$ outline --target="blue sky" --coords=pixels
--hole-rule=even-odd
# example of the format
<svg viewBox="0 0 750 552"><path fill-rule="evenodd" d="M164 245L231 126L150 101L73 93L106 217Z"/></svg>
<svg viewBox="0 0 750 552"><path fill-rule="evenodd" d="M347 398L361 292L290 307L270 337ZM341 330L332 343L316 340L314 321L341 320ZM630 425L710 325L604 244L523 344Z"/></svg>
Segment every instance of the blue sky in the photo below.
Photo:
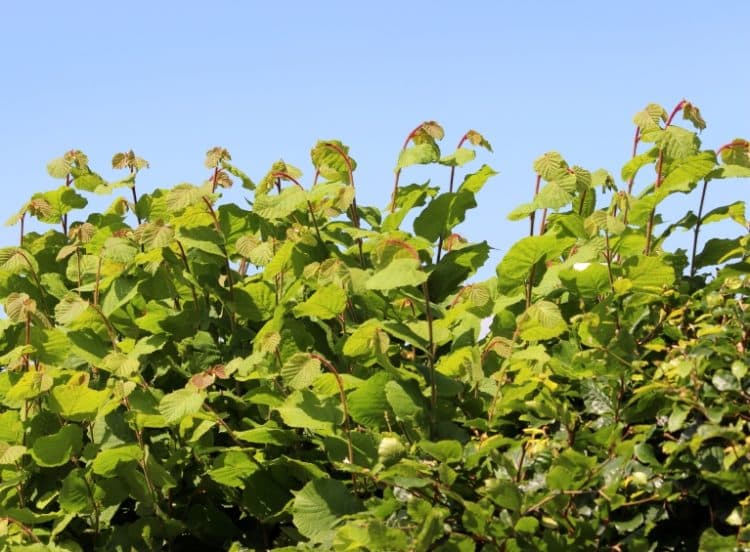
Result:
<svg viewBox="0 0 750 552"><path fill-rule="evenodd" d="M627 2L313 2L14 2L4 5L0 43L3 77L0 89L0 164L4 169L0 218L5 221L31 194L59 184L46 176L45 162L71 148L83 149L104 178L117 178L109 167L112 153L132 148L152 164L139 178L139 192L186 182L201 183L208 175L202 164L206 149L219 144L229 149L236 164L258 179L278 157L304 169L310 185L309 149L318 139L338 138L348 144L359 166L356 178L360 204L387 205L395 161L406 133L423 120L436 119L446 128L445 151L450 152L466 129L475 128L490 140L496 153L479 157L500 172L480 194L480 206L459 231L473 241L488 240L497 250L481 275L489 276L508 247L527 231L527 222L507 222L506 215L515 206L530 199L534 179L532 161L547 150L559 150L571 164L608 169L619 179L620 168L630 155L633 114L652 101L671 109L683 97L700 107L708 125L701 138L712 149L739 136L750 138L749 2L649 1L634 0ZM749 196L747 183L718 183L708 199L712 205ZM678 220L688 203L669 200L665 219ZM1 245L16 244L17 229L0 228ZM425 173L417 169L403 172L402 184L423 180ZM447 186L447 171L432 171L433 183ZM227 192L227 200L241 201L245 191L238 187ZM688 202L695 209L697 195Z"/></svg>

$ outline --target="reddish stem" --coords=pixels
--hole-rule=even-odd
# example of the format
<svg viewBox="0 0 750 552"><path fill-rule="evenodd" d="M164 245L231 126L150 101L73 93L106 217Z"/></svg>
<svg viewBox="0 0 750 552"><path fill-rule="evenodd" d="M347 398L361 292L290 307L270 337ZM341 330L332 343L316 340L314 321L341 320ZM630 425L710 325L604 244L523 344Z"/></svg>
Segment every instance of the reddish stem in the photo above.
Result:
<svg viewBox="0 0 750 552"><path fill-rule="evenodd" d="M334 376L336 380L344 413L344 430L347 438L348 458L350 465L354 465L354 459L353 446L351 436L349 418L349 413L344 386L340 374L333 364L324 357L315 353L310 353L311 357L316 359L325 365L331 372Z"/></svg>
<svg viewBox="0 0 750 552"><path fill-rule="evenodd" d="M400 168L396 170L391 204L389 208L390 213L394 213L396 206L396 199L398 191L399 185L399 181L401 170ZM422 123L414 128L408 135L405 140L401 150L403 152L407 148L409 143L413 138L419 130L423 129L424 123Z"/></svg>
<svg viewBox="0 0 750 552"><path fill-rule="evenodd" d="M306 199L307 206L319 241L322 245L324 242L320 232L319 226L316 219L312 205L308 199ZM287 173L283 172L275 172L271 175L277 178L277 183L281 177L289 180L293 182L296 186L303 190L304 188L299 181ZM316 180L317 178L317 173L316 174Z"/></svg>
<svg viewBox="0 0 750 552"><path fill-rule="evenodd" d="M449 193L453 192L455 172L456 167L452 164L450 172L449 187ZM443 241L443 237L441 234L439 237L437 249L436 264L440 261L442 252ZM457 150L461 148L463 144L468 138L468 131L462 137L457 146Z"/></svg>
<svg viewBox="0 0 750 552"><path fill-rule="evenodd" d="M649 217L647 228L646 243L646 247L644 251L646 255L650 254L655 214L656 208L654 207L651 211ZM662 182L663 160L664 150L660 147L656 168L657 166L657 176L654 188L654 191L658 190ZM686 100L682 99L675 107L670 114L665 125L665 130L671 126L673 120L677 113L682 110L686 103Z"/></svg>
<svg viewBox="0 0 750 552"><path fill-rule="evenodd" d="M219 166L215 166L212 178L212 193L215 193L219 171Z"/></svg>

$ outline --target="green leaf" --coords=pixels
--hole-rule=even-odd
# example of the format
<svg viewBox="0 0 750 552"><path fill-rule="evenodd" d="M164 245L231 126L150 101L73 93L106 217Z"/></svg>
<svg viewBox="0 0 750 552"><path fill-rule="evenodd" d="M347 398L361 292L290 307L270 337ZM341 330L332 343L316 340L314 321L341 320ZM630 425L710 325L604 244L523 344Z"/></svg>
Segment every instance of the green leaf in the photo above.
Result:
<svg viewBox="0 0 750 552"><path fill-rule="evenodd" d="M414 229L416 233L430 241L436 241L438 237L447 235L453 228L465 220L467 211L477 206L475 194L479 192L489 178L497 173L490 166L484 165L474 173L467 175L457 191L440 194L430 202L426 208L417 216L414 222Z"/></svg>
<svg viewBox="0 0 750 552"><path fill-rule="evenodd" d="M34 194L32 197L32 203L40 200L46 204L45 209L38 209L33 212L34 216L42 222L53 224L57 224L64 215L75 209L85 208L88 203L86 199L70 187L62 186L52 191Z"/></svg>
<svg viewBox="0 0 750 552"><path fill-rule="evenodd" d="M399 382L391 380L385 384L386 397L389 404L398 418L403 420L416 418L423 415L424 407L424 400L416 387L413 383Z"/></svg>
<svg viewBox="0 0 750 552"><path fill-rule="evenodd" d="M30 269L34 272L38 274L39 268L36 259L27 251L19 247L5 247L0 250L0 271L12 274L17 274L25 272Z"/></svg>
<svg viewBox="0 0 750 552"><path fill-rule="evenodd" d="M413 165L422 164L429 164L439 161L440 157L440 151L438 146L433 142L425 142L404 149L400 152L396 167L396 171Z"/></svg>
<svg viewBox="0 0 750 552"><path fill-rule="evenodd" d="M401 287L410 286L418 286L427 280L427 274L419 269L420 263L417 259L409 258L396 258L389 263L386 267L378 271L366 281L366 288L370 290L376 290L385 291Z"/></svg>
<svg viewBox="0 0 750 552"><path fill-rule="evenodd" d="M478 271L485 263L489 257L490 248L486 241L449 252L443 257L430 274L428 280L428 287L431 300L440 302L451 294L456 292L459 286Z"/></svg>
<svg viewBox="0 0 750 552"><path fill-rule="evenodd" d="M559 153L555 151L550 151L535 160L533 166L535 172L545 180L548 181L552 180L562 175L566 172L568 166Z"/></svg>
<svg viewBox="0 0 750 552"><path fill-rule="evenodd" d="M12 444L19 444L23 441L24 433L24 429L18 412L14 410L7 410L7 411L0 413L0 441Z"/></svg>
<svg viewBox="0 0 750 552"><path fill-rule="evenodd" d="M589 299L595 298L610 288L608 271L605 263L578 263L574 264L572 269L561 270L559 274L560 279L567 288L573 290L582 297Z"/></svg>
<svg viewBox="0 0 750 552"><path fill-rule="evenodd" d="M311 151L311 159L313 164L323 178L330 181L339 181L349 184L349 170L356 170L356 163L349 155L349 147L336 140L326 140L324 141L318 141Z"/></svg>
<svg viewBox="0 0 750 552"><path fill-rule="evenodd" d="M665 262L663 258L640 256L627 259L623 266L625 273L625 277L631 280L634 290L646 293L661 295L665 289L671 286L675 279L675 275L673 267Z"/></svg>
<svg viewBox="0 0 750 552"><path fill-rule="evenodd" d="M206 472L215 482L225 486L244 488L246 479L259 469L258 463L252 461L248 454L238 451L228 451L220 457L216 463L214 468Z"/></svg>
<svg viewBox="0 0 750 552"><path fill-rule="evenodd" d="M137 295L139 288L139 281L133 278L121 277L115 280L111 285L102 302L102 311L104 315L108 317L118 309L131 301Z"/></svg>
<svg viewBox="0 0 750 552"><path fill-rule="evenodd" d="M343 354L349 357L354 358L369 357L379 352L384 353L387 349L390 341L387 333L382 329L379 321L375 319L370 319L357 326L352 333L346 340L343 347Z"/></svg>
<svg viewBox="0 0 750 552"><path fill-rule="evenodd" d="M281 370L281 374L285 384L293 389L301 389L309 387L322 374L320 360L312 356L308 353L296 353L285 361Z"/></svg>
<svg viewBox="0 0 750 552"><path fill-rule="evenodd" d="M295 307L292 312L297 317L309 316L318 318L322 320L327 320L336 317L343 312L346 307L347 301L347 296L346 291L337 285L327 285L318 289L305 301Z"/></svg>
<svg viewBox="0 0 750 552"><path fill-rule="evenodd" d="M89 302L83 299L78 295L74 293L68 293L55 307L55 318L58 323L62 325L69 325L77 319L87 311L89 307Z"/></svg>
<svg viewBox="0 0 750 552"><path fill-rule="evenodd" d="M643 167L649 164L655 163L659 155L659 148L653 147L646 152L635 156L626 163L623 167L621 173L622 180L626 182L635 177L639 170Z"/></svg>
<svg viewBox="0 0 750 552"><path fill-rule="evenodd" d="M472 149L465 148L461 147L451 154L443 157L439 160L440 164L453 167L459 167L474 160L476 156L476 152Z"/></svg>
<svg viewBox="0 0 750 552"><path fill-rule="evenodd" d="M210 197L210 188L205 187L198 187L187 183L183 183L177 185L168 192L166 198L166 207L169 212L174 214L198 203L202 202L204 197Z"/></svg>
<svg viewBox="0 0 750 552"><path fill-rule="evenodd" d="M67 384L55 386L50 393L50 409L53 411L70 420L75 421L91 420L95 418L99 409L110 396L110 391L106 389L102 390L94 390L85 385Z"/></svg>
<svg viewBox="0 0 750 552"><path fill-rule="evenodd" d="M96 191L100 187L107 187L108 185L106 181L99 175L91 171L85 172L75 177L72 184L78 189L91 192Z"/></svg>
<svg viewBox="0 0 750 552"><path fill-rule="evenodd" d="M77 468L70 471L67 476L63 479L58 501L62 510L68 513L79 513L84 512L89 513L93 512L94 506L91 494L90 485L86 480L86 473L84 469Z"/></svg>
<svg viewBox="0 0 750 552"><path fill-rule="evenodd" d="M27 452L27 448L22 445L11 445L0 440L0 466L16 466L21 459Z"/></svg>
<svg viewBox="0 0 750 552"><path fill-rule="evenodd" d="M740 257L745 253L745 249L737 239L730 239L714 238L707 241L702 251L696 256L695 263L696 268L701 268L721 264L731 259Z"/></svg>
<svg viewBox="0 0 750 552"><path fill-rule="evenodd" d="M32 457L37 464L42 467L51 467L63 465L70 461L71 457L79 454L82 446L82 441L83 433L81 427L77 425L72 424L62 427L57 433L47 436L37 438L34 442L30 452Z"/></svg>
<svg viewBox="0 0 750 552"><path fill-rule="evenodd" d="M704 552L731 551L737 550L737 535L732 535L732 534L724 536L719 533L713 528L707 528L701 535L698 548L699 552Z"/></svg>
<svg viewBox="0 0 750 552"><path fill-rule="evenodd" d="M296 186L289 186L281 191L278 195L256 195L253 207L254 212L265 219L272 221L284 219L288 217L297 210L307 206L307 197L306 193L303 189Z"/></svg>
<svg viewBox="0 0 750 552"><path fill-rule="evenodd" d="M660 124L667 121L667 111L661 106L653 103L647 105L645 109L635 115L632 121L643 131L656 129L660 128Z"/></svg>
<svg viewBox="0 0 750 552"><path fill-rule="evenodd" d="M428 182L424 184L414 184L399 187L396 198L396 211L388 215L381 226L381 232L388 232L397 230L406 216L414 207L418 207L424 205L426 199L436 196L438 188L430 187Z"/></svg>
<svg viewBox="0 0 750 552"><path fill-rule="evenodd" d="M470 193L475 194L479 193L486 183L488 179L498 174L496 171L489 166L485 164L475 172L466 175L458 190L459 193Z"/></svg>
<svg viewBox="0 0 750 552"><path fill-rule="evenodd" d="M177 424L187 416L191 416L200 411L206 396L198 390L185 388L177 390L167 394L163 397L159 403L159 411L167 423L172 424Z"/></svg>
<svg viewBox="0 0 750 552"><path fill-rule="evenodd" d="M305 388L289 395L282 405L276 408L284 422L288 427L304 428L326 434L333 433L334 428L340 426L342 419L342 413L334 400L321 399Z"/></svg>
<svg viewBox="0 0 750 552"><path fill-rule="evenodd" d="M718 207L705 214L702 220L702 224L707 224L724 220L728 218L736 222L742 226L747 228L747 221L745 215L745 201L738 201L728 205Z"/></svg>
<svg viewBox="0 0 750 552"><path fill-rule="evenodd" d="M249 320L258 322L270 319L273 315L277 300L275 291L273 287L269 282L264 281L252 282L252 281L234 288L235 307L238 314L244 318Z"/></svg>
<svg viewBox="0 0 750 552"><path fill-rule="evenodd" d="M328 545L332 544L335 533L335 527L341 523L343 517L359 512L364 508L361 503L340 481L332 479L318 479L307 483L300 491L293 492L295 497L292 503L291 510L294 524L299 531L313 543L318 543Z"/></svg>
<svg viewBox="0 0 750 552"><path fill-rule="evenodd" d="M298 441L297 434L292 430L288 430L266 425L247 430L235 431L234 434L237 439L254 444L260 444L264 445L268 444L282 446L289 446Z"/></svg>
<svg viewBox="0 0 750 552"><path fill-rule="evenodd" d="M143 451L134 443L114 447L100 451L94 459L91 465L92 471L96 474L106 478L116 477L118 469L121 465L125 465L137 462L143 459Z"/></svg>
<svg viewBox="0 0 750 552"><path fill-rule="evenodd" d="M514 527L514 531L521 533L532 534L536 532L539 526L539 522L536 517L528 516L524 516L519 519L516 523Z"/></svg>
<svg viewBox="0 0 750 552"><path fill-rule="evenodd" d="M681 159L669 166L665 175L657 192L660 197L664 197L668 194L676 192L687 192L691 191L696 183L707 176L716 165L716 156L714 152L710 151L704 151L692 156Z"/></svg>
<svg viewBox="0 0 750 552"><path fill-rule="evenodd" d="M510 290L515 286L524 282L528 277L530 271L533 266L557 248L558 240L554 235L546 234L540 236L532 236L522 239L514 244L497 267L498 282L500 289Z"/></svg>
<svg viewBox="0 0 750 552"><path fill-rule="evenodd" d="M533 204L535 208L540 209L546 208L553 209L558 209L567 205L572 201L576 188L576 175L566 172L564 174L555 179L548 182L539 192L533 200Z"/></svg>
<svg viewBox="0 0 750 552"><path fill-rule="evenodd" d="M530 341L536 341L550 339L557 337L567 330L567 325L557 305L548 301L538 301L532 305L522 314L518 317L517 322L520 337L525 340Z"/></svg>
<svg viewBox="0 0 750 552"><path fill-rule="evenodd" d="M460 442L453 440L444 440L437 442L426 441L424 440L418 443L419 448L435 459L442 463L454 463L461 460L463 453L463 449Z"/></svg>
<svg viewBox="0 0 750 552"><path fill-rule="evenodd" d="M348 397L350 415L358 423L371 428L377 429L385 427L387 414L392 413L386 397L385 386L391 378L388 373L380 371L370 377L354 391Z"/></svg>

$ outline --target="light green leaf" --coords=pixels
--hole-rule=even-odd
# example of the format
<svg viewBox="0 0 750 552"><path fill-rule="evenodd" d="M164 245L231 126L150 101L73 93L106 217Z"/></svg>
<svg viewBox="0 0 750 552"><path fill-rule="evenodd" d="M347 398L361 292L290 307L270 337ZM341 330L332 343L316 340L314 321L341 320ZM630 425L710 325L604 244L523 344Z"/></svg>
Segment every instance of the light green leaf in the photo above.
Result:
<svg viewBox="0 0 750 552"><path fill-rule="evenodd" d="M430 141L412 146L402 150L397 161L396 170L400 170L413 165L422 164L429 164L439 161L440 157L440 150L436 143Z"/></svg>
<svg viewBox="0 0 750 552"><path fill-rule="evenodd" d="M669 166L657 193L662 197L675 192L687 192L691 191L697 182L707 176L716 165L716 157L714 152L710 151L704 151L690 157L682 159Z"/></svg>
<svg viewBox="0 0 750 552"><path fill-rule="evenodd" d="M89 302L83 299L78 294L72 293L68 293L55 307L55 318L58 323L62 325L69 325L89 309Z"/></svg>
<svg viewBox="0 0 750 552"><path fill-rule="evenodd" d="M182 183L177 185L168 192L166 198L166 208L172 214L203 201L203 197L210 197L210 188L205 186L201 187L186 183Z"/></svg>
<svg viewBox="0 0 750 552"><path fill-rule="evenodd" d="M200 411L206 395L195 389L180 389L164 395L159 404L159 411L162 415L167 423L172 424L178 424L185 416L190 416Z"/></svg>
<svg viewBox="0 0 750 552"><path fill-rule="evenodd" d="M401 287L410 286L416 286L421 284L427 280L427 274L419 269L420 263L417 259L411 258L398 258L393 260L384 268L380 270L368 279L366 285L367 289L385 291Z"/></svg>
<svg viewBox="0 0 750 552"><path fill-rule="evenodd" d="M443 157L439 160L440 164L453 167L459 167L474 160L476 156L476 152L472 149L461 147L451 154Z"/></svg>
<svg viewBox="0 0 750 552"><path fill-rule="evenodd" d="M518 317L517 322L520 337L525 340L530 341L536 341L550 339L557 337L567 330L567 325L557 305L548 301L538 301L532 305L523 313Z"/></svg>
<svg viewBox="0 0 750 552"><path fill-rule="evenodd" d="M622 168L621 176L623 181L627 182L632 178L634 178L640 169L648 164L655 163L658 158L659 152L658 148L653 147L646 152L638 155L637 155L628 161Z"/></svg>
<svg viewBox="0 0 750 552"><path fill-rule="evenodd" d="M75 421L91 420L95 418L98 410L110 396L110 391L106 389L100 390L94 390L85 385L66 384L55 386L50 393L50 409L54 412L56 412L65 418Z"/></svg>
<svg viewBox="0 0 750 552"><path fill-rule="evenodd" d="M728 205L718 207L703 216L702 224L707 224L720 221L729 218L744 227L747 227L747 221L745 217L745 201L738 201Z"/></svg>
<svg viewBox="0 0 750 552"><path fill-rule="evenodd" d="M491 178L499 173L486 164L480 167L477 171L466 175L457 192L467 192L475 194L480 192L490 177Z"/></svg>
<svg viewBox="0 0 750 552"><path fill-rule="evenodd" d="M207 472L210 478L214 480L215 482L228 487L244 488L245 484L245 479L251 475L259 469L258 463L252 461L248 454L238 451L229 451L222 455L216 463L215 467Z"/></svg>
<svg viewBox="0 0 750 552"><path fill-rule="evenodd" d="M370 319L357 326L350 336L346 340L343 347L343 354L352 358L370 357L378 351L382 352L386 351L390 340L387 333L382 329L379 321L375 319Z"/></svg>
<svg viewBox="0 0 750 552"><path fill-rule="evenodd" d="M435 367L438 372L453 378L463 378L468 377L475 381L481 379L483 375L481 368L481 362L479 353L476 347L461 347L441 356Z"/></svg>
<svg viewBox="0 0 750 552"><path fill-rule="evenodd" d="M444 440L437 442L433 442L424 440L419 442L418 446L425 452L437 460L442 463L454 463L460 461L463 453L463 449L460 442L455 440Z"/></svg>
<svg viewBox="0 0 750 552"><path fill-rule="evenodd" d="M22 445L12 445L0 440L0 466L15 466L27 452L27 448Z"/></svg>
<svg viewBox="0 0 750 552"><path fill-rule="evenodd" d="M96 191L99 186L106 187L109 185L100 175L90 171L89 172L85 172L77 176L73 181L73 185L78 189L90 192Z"/></svg>
<svg viewBox="0 0 750 552"><path fill-rule="evenodd" d="M313 543L320 543L326 545L331 545L335 534L335 527L342 522L344 517L362 510L362 504L346 487L342 482L334 479L319 479L308 482L300 491L293 492L295 496L291 509L294 524L300 532Z"/></svg>
<svg viewBox="0 0 750 552"><path fill-rule="evenodd" d="M293 389L300 389L308 387L322 374L321 369L321 361L313 357L308 353L296 353L285 361L282 367L281 372L282 377L287 385Z"/></svg>
<svg viewBox="0 0 750 552"><path fill-rule="evenodd" d="M531 267L555 250L558 244L558 240L554 235L545 234L541 236L532 236L524 238L514 244L497 267L498 283L501 289L508 289L525 281L528 277Z"/></svg>
<svg viewBox="0 0 750 552"><path fill-rule="evenodd" d="M43 371L26 371L21 377L7 392L5 396L6 400L13 401L18 401L31 399L38 396L52 387L53 383L52 377Z"/></svg>
<svg viewBox="0 0 750 552"><path fill-rule="evenodd" d="M136 295L138 291L139 282L133 278L121 277L114 280L104 298L102 305L102 311L105 316L109 316L118 309L131 301Z"/></svg>
<svg viewBox="0 0 750 552"><path fill-rule="evenodd" d="M73 455L78 455L81 449L83 433L80 426L74 424L70 424L61 428L57 433L47 436L37 438L34 442L30 452L37 465L43 467L50 467L61 466L67 463Z"/></svg>
<svg viewBox="0 0 750 552"><path fill-rule="evenodd" d="M264 195L256 195L253 207L253 211L265 219L273 221L287 218L293 213L299 209L307 206L307 199L306 192L300 187L293 185L283 189L278 195L262 194Z"/></svg>
<svg viewBox="0 0 750 552"><path fill-rule="evenodd" d="M403 420L416 418L422 416L424 409L424 400L415 385L404 382L398 382L392 380L386 383L385 388L386 396L389 404L398 418Z"/></svg>
<svg viewBox="0 0 750 552"><path fill-rule="evenodd" d="M629 258L624 264L625 277L632 282L633 290L651 294L661 295L665 289L671 286L675 278L674 268L659 257L638 256Z"/></svg>
<svg viewBox="0 0 750 552"><path fill-rule="evenodd" d="M304 389L290 394L281 406L277 410L285 424L290 427L303 428L326 434L333 433L335 427L339 427L342 420L342 413L334 400L322 400L308 390Z"/></svg>
<svg viewBox="0 0 750 552"><path fill-rule="evenodd" d="M91 468L94 473L103 477L109 478L117 476L118 467L122 465L137 462L143 459L143 453L137 444L127 444L103 450L101 450L97 455L91 464Z"/></svg>
<svg viewBox="0 0 750 552"><path fill-rule="evenodd" d="M370 428L378 429L386 426L386 416L392 412L388 403L384 387L391 378L387 372L380 371L374 374L349 395L349 413L356 422Z"/></svg>
<svg viewBox="0 0 750 552"><path fill-rule="evenodd" d="M341 287L337 285L327 285L316 290L306 301L294 307L293 314L297 317L309 316L318 318L322 320L326 320L337 317L346 308L347 300L347 295L345 290Z"/></svg>
<svg viewBox="0 0 750 552"><path fill-rule="evenodd" d="M731 259L740 257L745 253L745 249L738 239L713 238L708 240L703 249L696 257L695 262L695 266L699 268L717 265L725 262Z"/></svg>
<svg viewBox="0 0 750 552"><path fill-rule="evenodd" d="M24 433L24 429L20 417L19 412L14 410L7 410L7 411L0 413L0 441L12 444L19 444L23 441Z"/></svg>
<svg viewBox="0 0 750 552"><path fill-rule="evenodd" d="M25 272L30 269L38 274L39 268L36 260L29 252L22 248L18 247L6 247L0 249L0 272L4 272L12 274L17 274Z"/></svg>
<svg viewBox="0 0 750 552"><path fill-rule="evenodd" d="M568 166L559 153L555 151L550 151L535 160L533 164L534 171L544 179L544 180L549 181L558 177L565 173Z"/></svg>
<svg viewBox="0 0 750 552"><path fill-rule="evenodd" d="M70 513L92 512L94 506L89 485L85 478L86 474L85 470L81 468L77 468L70 471L67 476L63 479L58 501L63 511Z"/></svg>
<svg viewBox="0 0 750 552"><path fill-rule="evenodd" d="M70 172L71 166L69 160L64 157L59 157L54 159L53 159L46 164L47 172L52 178L61 179L65 179Z"/></svg>

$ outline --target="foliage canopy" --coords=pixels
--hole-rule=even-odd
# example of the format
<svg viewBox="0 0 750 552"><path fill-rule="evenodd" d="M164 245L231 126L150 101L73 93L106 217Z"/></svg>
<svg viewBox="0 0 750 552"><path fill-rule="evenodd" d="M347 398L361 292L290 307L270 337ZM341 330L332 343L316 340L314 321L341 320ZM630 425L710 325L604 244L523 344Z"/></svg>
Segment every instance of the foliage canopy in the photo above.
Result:
<svg viewBox="0 0 750 552"><path fill-rule="evenodd" d="M20 226L20 244L0 249L0 298L8 317L0 322L0 545L2 550L293 549L460 551L484 550L731 549L750 545L750 409L748 271L750 250L744 201L702 212L709 182L750 176L750 143L739 138L716 150L704 149L695 131L675 123L677 113L698 131L706 126L697 108L684 100L670 113L652 104L636 115L634 154L618 176L570 165L555 151L535 161L536 185L531 202L512 211L511 220L530 219L530 235L511 247L488 281L473 280L491 248L455 233L495 171L485 164L456 181L479 147L492 150L484 136L469 130L447 156L440 149L444 129L430 120L410 132L397 159L393 194L386 210L356 205L354 159L341 141L320 141L312 150L313 184L302 187L302 171L280 160L257 183L233 164L226 148L212 148L206 155L209 180L137 195L137 176L149 164L130 150L113 156L112 167L127 171L124 179L110 183L93 170L83 152L71 151L47 165L60 187L34 195L9 222ZM700 207L671 225L663 224L658 210L673 194L690 192L701 188ZM434 165L438 177L449 177L447 191L429 183L401 185L401 174L414 164ZM742 235L700 242L700 228L723 219L740 223ZM678 228L694 232L693 252L664 250L664 240ZM251 195L247 206L221 202L221 190L239 182ZM109 209L84 215L88 194L115 194ZM51 225L47 232L24 232L29 217ZM651 181L636 194L635 179Z"/></svg>

